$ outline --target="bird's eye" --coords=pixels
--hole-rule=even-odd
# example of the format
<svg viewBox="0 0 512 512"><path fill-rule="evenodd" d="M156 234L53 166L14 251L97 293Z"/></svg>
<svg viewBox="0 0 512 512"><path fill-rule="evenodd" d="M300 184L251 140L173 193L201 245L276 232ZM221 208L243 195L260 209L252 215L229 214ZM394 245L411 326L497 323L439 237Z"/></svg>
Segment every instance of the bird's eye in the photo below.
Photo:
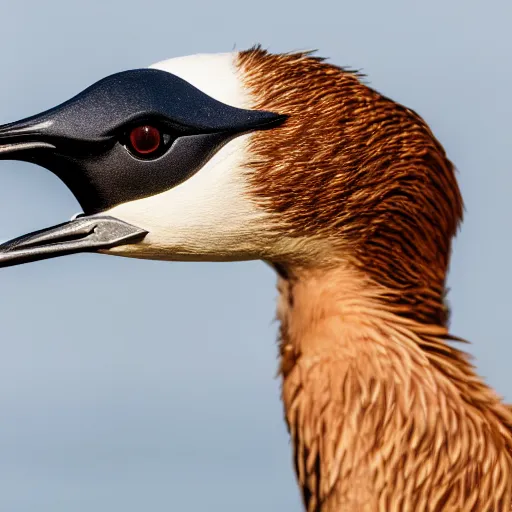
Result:
<svg viewBox="0 0 512 512"><path fill-rule="evenodd" d="M161 146L163 137L159 129L149 125L144 125L133 128L129 134L129 142L132 150L136 155L144 157L156 156Z"/></svg>

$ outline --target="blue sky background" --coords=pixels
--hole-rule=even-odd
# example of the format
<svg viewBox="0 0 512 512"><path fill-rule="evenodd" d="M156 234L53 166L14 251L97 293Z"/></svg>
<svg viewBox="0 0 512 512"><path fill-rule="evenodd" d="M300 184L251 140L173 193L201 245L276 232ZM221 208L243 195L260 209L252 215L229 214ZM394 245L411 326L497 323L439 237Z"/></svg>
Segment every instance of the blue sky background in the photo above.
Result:
<svg viewBox="0 0 512 512"><path fill-rule="evenodd" d="M259 511L301 510L280 403L276 368L275 279L272 271L260 262L229 264L177 264L132 260L96 255L78 255L0 270L0 510L8 512L120 510ZM512 3L508 0L482 2L473 0L415 2L399 0L365 2L235 1L195 2L145 1L0 0L0 34L1 38L0 123L15 120L54 106L106 75L124 69L142 67L165 58L201 52L223 52L260 42L273 51L317 48L333 62L365 70L373 87L419 112L427 120L457 166L467 209L464 225L455 246L450 277L453 333L468 338L480 373L508 399L512 400L510 319L512 310L511 231L511 163L512 71L510 66ZM0 239L5 239L69 219L80 208L66 187L48 171L24 163L0 162Z"/></svg>

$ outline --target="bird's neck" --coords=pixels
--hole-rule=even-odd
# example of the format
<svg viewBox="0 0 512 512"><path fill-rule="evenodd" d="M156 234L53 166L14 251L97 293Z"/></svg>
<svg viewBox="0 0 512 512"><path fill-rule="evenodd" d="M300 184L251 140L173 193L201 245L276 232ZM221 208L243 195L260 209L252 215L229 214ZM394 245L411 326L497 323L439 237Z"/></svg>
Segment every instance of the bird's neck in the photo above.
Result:
<svg viewBox="0 0 512 512"><path fill-rule="evenodd" d="M466 356L446 343L449 334L444 326L422 324L387 307L385 291L379 290L360 274L347 267L328 271L298 271L279 278L278 317L281 323L281 371L286 419L292 439L297 475L309 511L354 510L391 510L398 506L401 510L506 510L512 498L512 412L475 373Z"/></svg>

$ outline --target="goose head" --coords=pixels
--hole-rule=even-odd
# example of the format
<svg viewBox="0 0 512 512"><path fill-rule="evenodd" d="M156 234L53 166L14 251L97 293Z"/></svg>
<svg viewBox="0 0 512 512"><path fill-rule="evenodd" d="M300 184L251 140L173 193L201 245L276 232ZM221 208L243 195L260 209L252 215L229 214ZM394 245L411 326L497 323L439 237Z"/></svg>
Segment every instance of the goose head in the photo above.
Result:
<svg viewBox="0 0 512 512"><path fill-rule="evenodd" d="M0 267L72 253L90 251L121 256L161 260L218 261L258 259L270 262L280 273L292 273L295 268L339 265L340 261L357 267L391 294L398 305L414 305L421 320L445 323L444 288L452 238L462 215L462 203L452 163L424 121L413 111L385 97L366 85L359 74L330 64L307 53L273 55L258 47L242 52L184 57L160 62L147 69L125 71L104 78L70 100L44 113L0 127L0 159L16 159L36 163L52 171L68 186L80 204L84 214L64 224L19 237L0 246Z"/></svg>

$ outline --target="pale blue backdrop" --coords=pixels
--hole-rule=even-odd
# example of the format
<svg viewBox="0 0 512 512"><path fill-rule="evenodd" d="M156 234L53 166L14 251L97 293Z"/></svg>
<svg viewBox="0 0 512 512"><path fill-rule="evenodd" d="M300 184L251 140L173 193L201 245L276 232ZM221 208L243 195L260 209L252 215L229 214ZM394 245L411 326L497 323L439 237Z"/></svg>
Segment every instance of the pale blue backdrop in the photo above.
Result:
<svg viewBox="0 0 512 512"><path fill-rule="evenodd" d="M0 510L5 512L64 511L300 511L300 502L295 485L275 374L277 366L274 275L264 264L175 264L131 260L94 255L80 255L0 270ZM458 167L467 209L464 226L457 240L450 279L454 333L470 339L480 373L505 396L512 400L510 319L512 315L511 169L512 64L511 0L493 1L460 0L344 2L256 1L181 2L140 0L72 2L68 0L0 0L0 123L18 119L58 104L109 73L150 64L165 58L199 52L222 52L259 42L274 51L315 48L338 64L365 69L373 86L419 112L428 121ZM24 163L0 162L0 238L5 239L69 219L80 208L63 184L49 172Z"/></svg>

